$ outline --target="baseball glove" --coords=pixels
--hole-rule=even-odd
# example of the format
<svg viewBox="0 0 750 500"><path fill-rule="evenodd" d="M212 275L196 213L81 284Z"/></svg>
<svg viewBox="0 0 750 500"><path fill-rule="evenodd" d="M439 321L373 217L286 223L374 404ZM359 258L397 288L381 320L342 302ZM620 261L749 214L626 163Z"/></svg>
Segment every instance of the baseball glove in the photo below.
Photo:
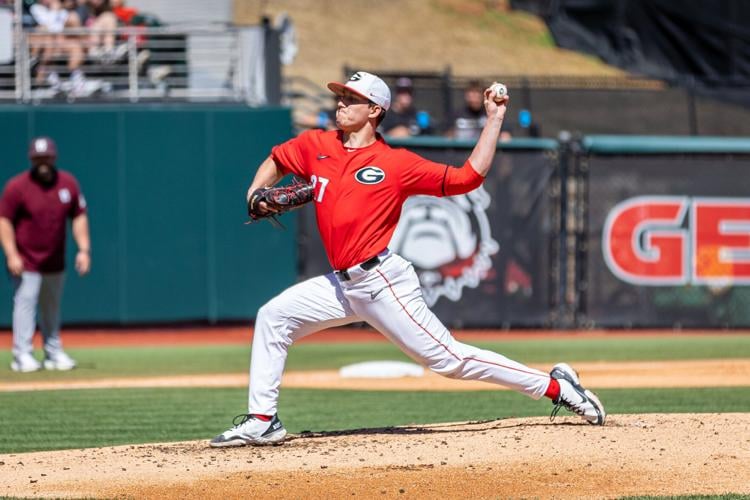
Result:
<svg viewBox="0 0 750 500"><path fill-rule="evenodd" d="M314 189L312 185L295 179L291 184L284 186L265 188L259 188L252 192L248 200L247 208L250 219L247 223L250 223L264 219L268 219L273 223L281 227L284 227L278 221L276 217L277 216L301 206L313 200L314 193ZM263 210L260 206L260 202L265 202L267 209Z"/></svg>

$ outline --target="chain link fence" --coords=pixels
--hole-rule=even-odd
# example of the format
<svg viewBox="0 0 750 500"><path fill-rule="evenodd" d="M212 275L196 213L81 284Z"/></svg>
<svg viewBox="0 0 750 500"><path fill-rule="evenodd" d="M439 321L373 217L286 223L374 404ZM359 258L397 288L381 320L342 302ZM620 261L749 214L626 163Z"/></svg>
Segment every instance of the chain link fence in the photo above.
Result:
<svg viewBox="0 0 750 500"><path fill-rule="evenodd" d="M514 136L529 137L556 137L564 131L576 134L603 134L745 136L750 135L750 108L730 92L717 93L693 81L666 81L635 77L593 77L549 76L537 77L510 75L479 75L475 77L455 76L448 67L436 72L414 72L371 70L386 81L393 89L398 78L409 77L412 81L415 108L429 112L434 131L440 134L450 129L450 116L464 105L463 91L473 81L479 81L484 87L497 80L506 84L512 99L505 126ZM343 72L346 78L355 71L363 68L345 67ZM747 95L750 88L737 87L733 93Z"/></svg>

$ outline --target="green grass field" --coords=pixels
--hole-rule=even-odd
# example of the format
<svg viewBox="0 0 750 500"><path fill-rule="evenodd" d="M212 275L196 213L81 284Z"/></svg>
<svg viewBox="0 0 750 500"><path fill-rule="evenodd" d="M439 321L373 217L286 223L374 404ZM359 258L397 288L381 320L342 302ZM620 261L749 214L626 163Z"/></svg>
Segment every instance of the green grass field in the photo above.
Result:
<svg viewBox="0 0 750 500"><path fill-rule="evenodd" d="M233 416L245 411L246 389L164 388L160 389L99 389L0 393L0 421L4 427L0 437L0 453L209 438L229 427ZM508 391L455 392L365 391L288 389L281 392L280 416L293 434L304 430L327 431L426 423L547 415L552 407L547 401L537 402ZM725 358L750 358L750 335L710 336L686 336L579 339L574 338L519 340L474 343L524 362L654 360ZM140 347L113 347L70 350L82 366L71 372L12 373L8 368L10 351L0 351L0 381L71 380L131 376L247 372L250 346ZM750 387L713 389L628 389L599 391L610 413L697 412L750 412ZM354 362L378 359L407 359L389 343L309 344L295 345L290 352L287 370L332 369Z"/></svg>
<svg viewBox="0 0 750 500"><path fill-rule="evenodd" d="M233 416L246 412L246 389L212 388L160 389L104 389L0 393L0 419L3 423L3 431L0 435L0 453L55 449L93 447L122 444L207 439L229 428ZM344 430L402 425L548 415L552 407L548 400L536 401L508 391L437 392L320 390L286 389L281 394L279 414L290 432ZM611 414L633 413L750 412L750 387L710 389L630 389L597 391Z"/></svg>
<svg viewBox="0 0 750 500"><path fill-rule="evenodd" d="M750 358L750 335L706 336L642 337L605 339L573 338L470 342L474 345L498 352L524 363L552 363L564 360L569 362L584 361L671 360L688 359ZM47 380L83 379L128 376L144 376L244 372L248 370L250 346L216 345L212 346L146 347L112 347L68 350L79 361L79 369L69 373L41 372L26 374L13 373L8 369L11 359L11 351L0 351L0 382ZM287 365L288 370L334 369L351 363L380 359L403 360L409 359L389 342L339 344L305 343L291 347Z"/></svg>

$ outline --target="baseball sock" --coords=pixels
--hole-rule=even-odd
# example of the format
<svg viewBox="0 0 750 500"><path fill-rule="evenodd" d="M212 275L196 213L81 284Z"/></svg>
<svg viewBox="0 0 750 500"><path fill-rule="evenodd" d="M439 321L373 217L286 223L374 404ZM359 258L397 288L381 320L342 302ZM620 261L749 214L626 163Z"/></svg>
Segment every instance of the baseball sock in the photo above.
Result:
<svg viewBox="0 0 750 500"><path fill-rule="evenodd" d="M549 385L546 391L545 396L553 400L554 401L559 397L560 393L560 388L559 384L557 380L551 377Z"/></svg>
<svg viewBox="0 0 750 500"><path fill-rule="evenodd" d="M270 421L273 417L274 416L255 414L252 416L259 420L267 422Z"/></svg>

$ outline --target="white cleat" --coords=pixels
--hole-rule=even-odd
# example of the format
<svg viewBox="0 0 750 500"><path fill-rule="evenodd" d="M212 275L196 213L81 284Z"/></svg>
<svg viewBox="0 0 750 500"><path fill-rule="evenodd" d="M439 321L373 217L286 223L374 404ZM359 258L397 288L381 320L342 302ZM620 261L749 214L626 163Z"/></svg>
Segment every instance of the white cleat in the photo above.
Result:
<svg viewBox="0 0 750 500"><path fill-rule="evenodd" d="M603 425L606 417L606 413L603 406L595 394L581 386L576 372L567 363L560 363L555 365L550 373L551 378L557 380L560 386L560 394L557 399L553 401L555 405L550 418L554 418L562 407L580 416L589 423L593 425Z"/></svg>
<svg viewBox="0 0 750 500"><path fill-rule="evenodd" d="M13 359L11 363L11 367L12 371L16 372L27 373L37 371L41 369L41 364L30 354L26 353L19 356Z"/></svg>
<svg viewBox="0 0 750 500"><path fill-rule="evenodd" d="M234 426L230 429L210 440L210 447L235 447L249 445L269 445L281 443L286 436L287 432L276 414L270 421L263 421L250 414L245 414L236 416L233 422ZM238 418L242 419L237 423Z"/></svg>
<svg viewBox="0 0 750 500"><path fill-rule="evenodd" d="M68 371L74 369L77 365L75 360L74 360L64 352L60 352L53 357L48 358L44 360L43 365L45 370Z"/></svg>

